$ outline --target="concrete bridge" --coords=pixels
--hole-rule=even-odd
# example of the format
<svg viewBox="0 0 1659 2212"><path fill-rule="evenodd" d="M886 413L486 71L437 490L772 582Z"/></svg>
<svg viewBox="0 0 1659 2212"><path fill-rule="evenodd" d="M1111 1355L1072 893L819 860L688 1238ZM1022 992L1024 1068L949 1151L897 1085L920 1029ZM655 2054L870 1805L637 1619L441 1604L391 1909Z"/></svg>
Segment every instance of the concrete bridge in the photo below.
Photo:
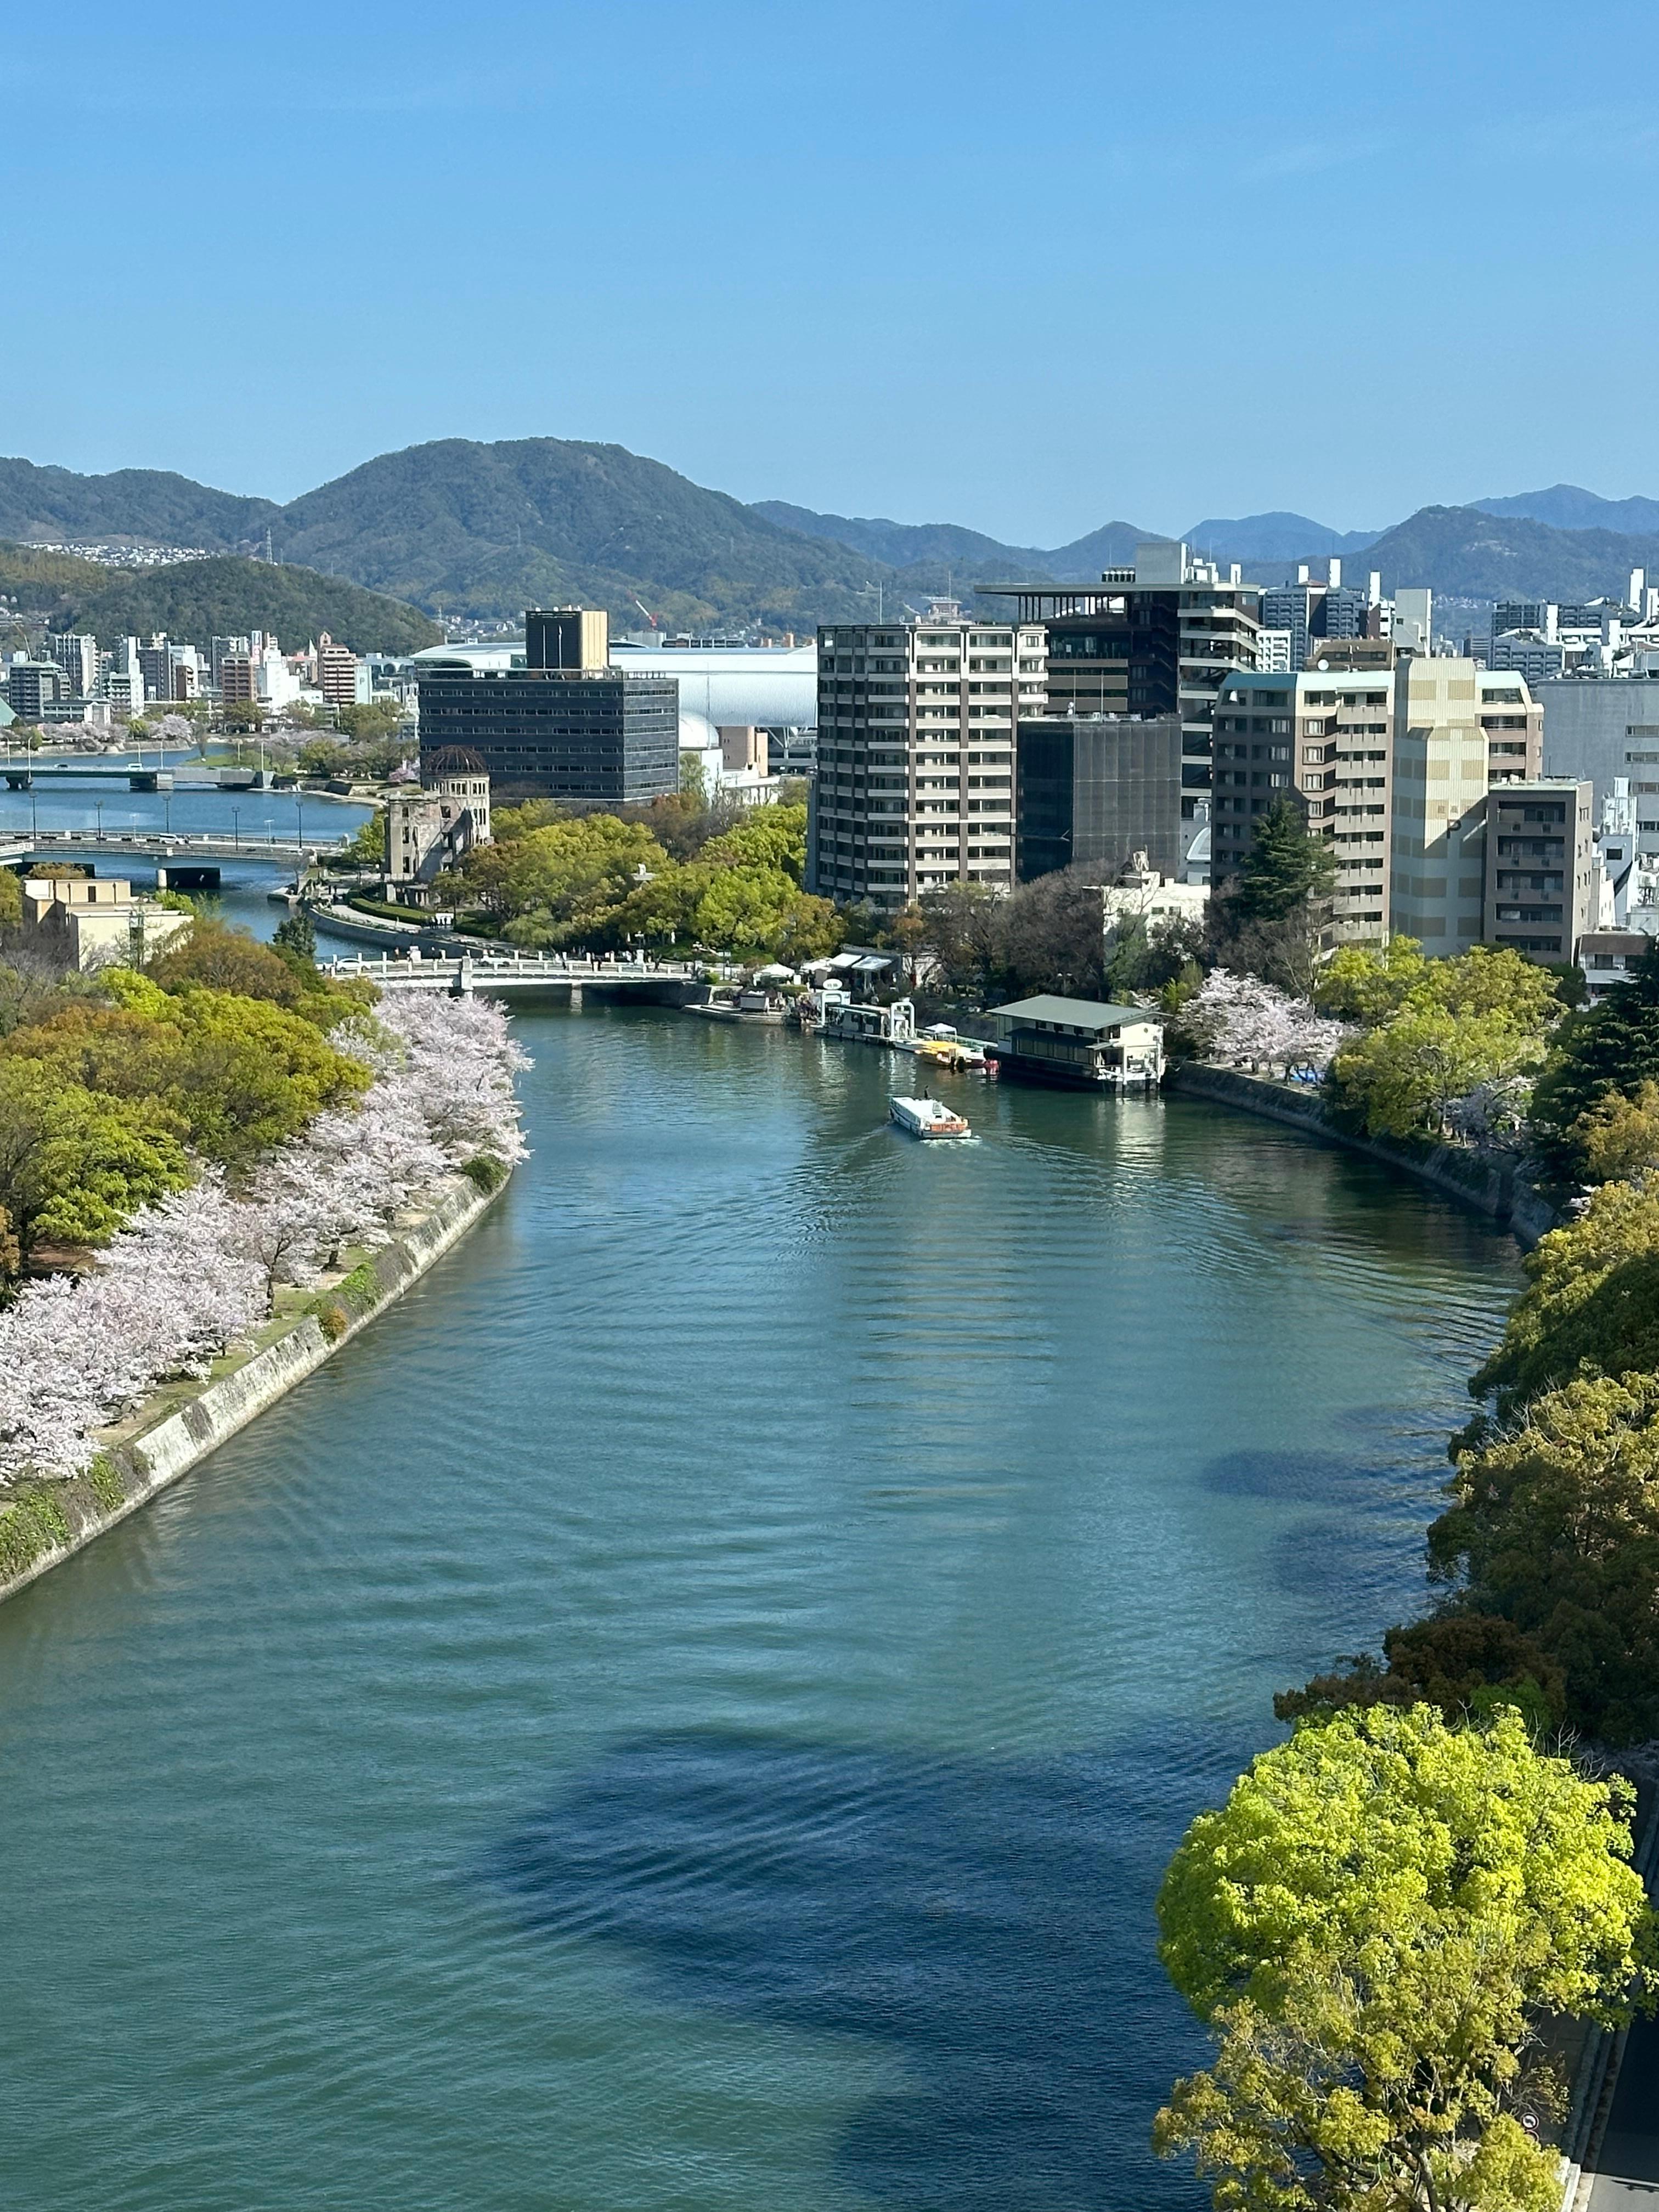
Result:
<svg viewBox="0 0 1659 2212"><path fill-rule="evenodd" d="M702 988L702 969L685 964L503 951L500 953L428 956L420 953L343 956L319 965L331 978L365 977L384 990L428 992L461 997L477 993L501 997L557 994L580 1004L585 992L614 994L645 1003L681 1004L690 992Z"/></svg>
<svg viewBox="0 0 1659 2212"><path fill-rule="evenodd" d="M96 830L0 831L0 865L13 865L29 857L51 857L62 854L94 854L177 860L240 859L300 860L342 850L349 841L344 835L298 840L270 833L191 834L157 832L101 832Z"/></svg>

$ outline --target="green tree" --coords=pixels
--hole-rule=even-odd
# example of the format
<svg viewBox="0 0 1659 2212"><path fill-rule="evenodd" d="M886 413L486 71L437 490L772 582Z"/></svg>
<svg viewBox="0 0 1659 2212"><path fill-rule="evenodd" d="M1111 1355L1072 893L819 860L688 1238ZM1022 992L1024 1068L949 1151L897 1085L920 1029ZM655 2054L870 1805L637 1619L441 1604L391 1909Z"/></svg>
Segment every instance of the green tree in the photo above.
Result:
<svg viewBox="0 0 1659 2212"><path fill-rule="evenodd" d="M1586 1782L1566 1760L1539 1754L1519 1714L1504 1713L1486 1729L1451 1729L1434 1709L1376 1706L1300 1728L1290 1741L1259 1757L1220 1809L1199 1815L1172 1860L1158 1902L1164 1960L1176 1986L1218 2039L1214 2065L1178 2083L1154 2130L1160 2153L1193 2152L1218 2206L1323 2212L1546 2212L1560 2197L1553 2154L1532 2139L1526 2124L1559 2102L1559 2087L1539 2054L1531 2020L1541 2010L1612 2022L1652 1990L1651 1931L1642 1883L1629 1864L1629 1785Z"/></svg>
<svg viewBox="0 0 1659 2212"><path fill-rule="evenodd" d="M840 950L845 936L842 916L831 901L803 892L797 894L786 912L782 925L769 948L777 958L797 969L807 962L830 957Z"/></svg>
<svg viewBox="0 0 1659 2212"><path fill-rule="evenodd" d="M1349 945L1338 948L1321 971L1314 995L1320 1012L1336 1018L1374 1027L1400 1011L1422 984L1428 963L1418 940L1402 935L1392 938L1382 946Z"/></svg>
<svg viewBox="0 0 1659 2212"><path fill-rule="evenodd" d="M377 809L358 829L346 848L343 858L348 865L376 872L384 872L387 864L387 817L384 809Z"/></svg>
<svg viewBox="0 0 1659 2212"><path fill-rule="evenodd" d="M1274 1695L1273 1711L1281 1721L1327 1717L1343 1706L1434 1705L1450 1719L1466 1714L1488 1720L1506 1704L1521 1711L1536 1738L1559 1726L1566 1708L1564 1671L1537 1643L1500 1614L1463 1609L1438 1613L1406 1626L1393 1627L1384 1635L1382 1664L1370 1654L1352 1655L1338 1671L1315 1677L1304 1687Z"/></svg>
<svg viewBox="0 0 1659 2212"><path fill-rule="evenodd" d="M1659 1166L1659 1083L1646 1079L1632 1091L1616 1091L1607 1093L1598 1104L1580 1115L1572 1127L1587 1175L1595 1182L1624 1180L1640 1183Z"/></svg>
<svg viewBox="0 0 1659 2212"><path fill-rule="evenodd" d="M1437 1005L1410 1002L1390 1019L1366 1033L1337 1055L1331 1075L1334 1107L1340 1119L1372 1135L1443 1134L1450 1104L1483 1084L1498 1081L1536 1065L1542 1056L1542 1041L1515 1028L1502 1014L1456 1014Z"/></svg>
<svg viewBox="0 0 1659 2212"><path fill-rule="evenodd" d="M1537 1085L1531 1111L1534 1146L1549 1172L1564 1183L1583 1180L1588 1170L1583 1122L1614 1093L1633 1096L1644 1082L1659 1079L1659 939L1651 939L1636 970L1597 1004L1573 1012L1557 1032L1555 1050Z"/></svg>
<svg viewBox="0 0 1659 2212"><path fill-rule="evenodd" d="M1659 1192L1611 1182L1596 1190L1581 1215L1541 1238L1525 1262L1529 1285L1511 1310L1500 1344L1471 1381L1471 1390L1481 1398L1495 1392L1498 1419L1506 1422L1532 1398L1577 1374L1619 1375L1659 1370Z"/></svg>
<svg viewBox="0 0 1659 2212"><path fill-rule="evenodd" d="M1501 1613L1561 1671L1570 1722L1608 1741L1632 1741L1659 1734L1659 1376L1634 1374L1576 1379L1531 1405L1525 1422L1459 1454L1451 1505L1430 1530L1430 1558L1436 1576L1464 1583L1470 1604Z"/></svg>
<svg viewBox="0 0 1659 2212"><path fill-rule="evenodd" d="M98 1093L46 1061L9 1052L0 1055L0 1203L8 1221L8 1256L23 1267L39 1243L77 1245L100 1241L137 1211L191 1181L179 1124L155 1097L120 1098Z"/></svg>
<svg viewBox="0 0 1659 2212"><path fill-rule="evenodd" d="M258 701L234 701L222 703L221 709L221 721L227 731L257 731L263 727L265 712Z"/></svg>
<svg viewBox="0 0 1659 2212"><path fill-rule="evenodd" d="M991 997L1000 969L998 894L988 885L962 880L925 893L920 902L924 919L926 951L932 955L939 983L951 996L983 999Z"/></svg>
<svg viewBox="0 0 1659 2212"><path fill-rule="evenodd" d="M1280 793L1258 821L1237 884L1229 895L1229 902L1242 919L1257 922L1283 921L1308 906L1330 898L1337 878L1334 851L1322 837L1309 831L1303 812L1288 793Z"/></svg>
<svg viewBox="0 0 1659 2212"><path fill-rule="evenodd" d="M278 926L273 936L272 943L276 951L304 967L314 968L317 947L316 929L311 915L302 909L295 909L289 914Z"/></svg>
<svg viewBox="0 0 1659 2212"><path fill-rule="evenodd" d="M805 881L806 813L805 806L769 805L749 810L740 823L714 838L702 849L701 858L714 864L763 867L788 875L798 887Z"/></svg>

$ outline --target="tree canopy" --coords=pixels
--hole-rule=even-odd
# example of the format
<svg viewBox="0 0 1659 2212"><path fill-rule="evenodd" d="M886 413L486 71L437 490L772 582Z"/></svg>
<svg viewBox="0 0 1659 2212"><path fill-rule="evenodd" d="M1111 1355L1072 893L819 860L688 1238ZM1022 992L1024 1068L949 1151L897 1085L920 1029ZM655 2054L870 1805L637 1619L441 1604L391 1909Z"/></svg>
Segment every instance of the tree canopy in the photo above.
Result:
<svg viewBox="0 0 1659 2212"><path fill-rule="evenodd" d="M1650 1924L1641 1881L1629 1864L1629 1785L1586 1782L1566 1760L1539 1754L1519 1714L1503 1714L1487 1729L1453 1729L1432 1708L1376 1706L1299 1728L1290 1741L1258 1757L1221 1808L1195 1820L1170 1864L1158 1901L1162 1957L1176 1986L1218 2039L1214 2065L1178 2083L1154 2131L1161 2152L1192 2151L1219 2205L1371 2212L1434 2204L1447 2212L1541 2212L1559 2199L1554 2160L1525 2124L1552 2104L1557 2087L1536 2051L1529 2015L1540 2009L1611 2021L1652 1989Z"/></svg>
<svg viewBox="0 0 1659 2212"><path fill-rule="evenodd" d="M1531 1110L1534 1146L1546 1167L1561 1182L1582 1181L1590 1170L1586 1152L1589 1119L1614 1095L1635 1096L1644 1083L1659 1079L1659 939L1650 939L1637 969L1597 1004L1577 1011L1562 1024L1550 1062L1537 1085Z"/></svg>

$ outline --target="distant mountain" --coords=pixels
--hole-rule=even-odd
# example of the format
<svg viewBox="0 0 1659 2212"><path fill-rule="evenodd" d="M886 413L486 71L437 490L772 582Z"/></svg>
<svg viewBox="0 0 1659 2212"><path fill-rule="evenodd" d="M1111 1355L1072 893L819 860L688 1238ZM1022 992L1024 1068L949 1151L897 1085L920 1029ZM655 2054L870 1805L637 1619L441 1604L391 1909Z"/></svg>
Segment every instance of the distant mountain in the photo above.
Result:
<svg viewBox="0 0 1659 2212"><path fill-rule="evenodd" d="M175 473L135 469L89 477L55 466L40 467L21 459L0 459L0 538L25 541L52 538L90 542L131 538L153 544L232 550L253 546L283 511L274 502L216 491Z"/></svg>
<svg viewBox="0 0 1659 2212"><path fill-rule="evenodd" d="M1102 568L1132 562L1136 544L1157 534L1127 523L1114 522L1067 545L1051 550L1009 544L962 526L946 524L906 525L883 519L853 518L817 512L779 501L757 502L752 511L800 534L835 540L904 572L906 581L943 590L948 578L963 587L978 582L1046 579L1067 582L1097 580Z"/></svg>
<svg viewBox="0 0 1659 2212"><path fill-rule="evenodd" d="M1237 519L1207 519L1196 523L1183 534L1188 544L1224 562L1291 562L1357 553L1370 547L1381 532L1363 531L1342 533L1292 512L1274 511Z"/></svg>
<svg viewBox="0 0 1659 2212"><path fill-rule="evenodd" d="M77 584L60 596L53 610L53 628L88 629L102 640L161 631L205 647L213 635L237 635L256 627L270 631L292 650L325 630L356 651L412 652L444 641L441 629L416 609L345 580L295 565L276 565L234 556L216 556L138 571L96 569L96 586Z"/></svg>
<svg viewBox="0 0 1659 2212"><path fill-rule="evenodd" d="M1617 501L1607 499L1578 487L1562 483L1540 491L1474 501L1471 505L1490 514L1531 519L1565 531L1596 530L1641 536L1659 535L1659 501L1638 495Z"/></svg>
<svg viewBox="0 0 1659 2212"><path fill-rule="evenodd" d="M809 629L820 619L855 619L871 603L860 593L870 582L894 580L884 566L841 544L785 529L728 495L701 488L663 465L612 445L536 438L492 444L447 440L381 456L288 506L276 526L279 551L427 606L505 617L536 603L586 602L639 624L638 600L670 627L763 623L773 628Z"/></svg>
<svg viewBox="0 0 1659 2212"><path fill-rule="evenodd" d="M966 527L947 524L903 525L884 519L854 518L819 513L780 501L761 501L749 510L796 534L835 541L897 569L927 564L953 564L958 570L1000 574L1047 562L1052 557L1037 549L1012 547Z"/></svg>
<svg viewBox="0 0 1659 2212"><path fill-rule="evenodd" d="M1366 566L1381 571L1386 592L1405 585L1429 585L1440 595L1480 600L1520 597L1577 600L1608 594L1623 597L1632 566L1644 566L1659 579L1659 537L1631 536L1600 530L1563 530L1523 517L1495 517L1484 508L1431 507L1383 533L1365 551Z"/></svg>

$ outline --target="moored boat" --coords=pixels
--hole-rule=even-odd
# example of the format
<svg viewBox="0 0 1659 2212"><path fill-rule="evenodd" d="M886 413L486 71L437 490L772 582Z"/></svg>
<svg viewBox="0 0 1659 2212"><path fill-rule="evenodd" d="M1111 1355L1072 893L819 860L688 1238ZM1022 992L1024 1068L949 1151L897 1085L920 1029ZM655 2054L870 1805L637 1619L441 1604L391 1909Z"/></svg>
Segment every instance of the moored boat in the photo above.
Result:
<svg viewBox="0 0 1659 2212"><path fill-rule="evenodd" d="M898 1127L921 1139L968 1138L972 1133L966 1120L940 1102L931 1098L896 1095L890 1097L890 1118Z"/></svg>

